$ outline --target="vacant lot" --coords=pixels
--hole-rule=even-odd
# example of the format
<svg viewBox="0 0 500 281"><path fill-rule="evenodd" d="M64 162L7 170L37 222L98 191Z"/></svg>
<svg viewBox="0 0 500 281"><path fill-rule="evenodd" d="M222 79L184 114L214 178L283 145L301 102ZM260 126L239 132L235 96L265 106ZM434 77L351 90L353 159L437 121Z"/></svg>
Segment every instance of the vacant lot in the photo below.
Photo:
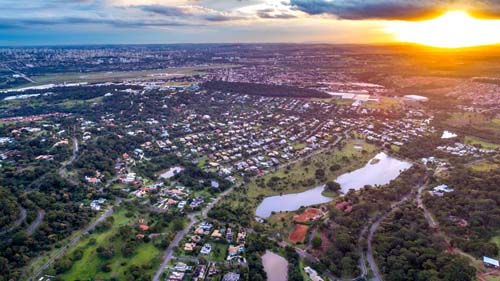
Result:
<svg viewBox="0 0 500 281"><path fill-rule="evenodd" d="M316 218L321 214L321 210L320 210L316 208L307 208L305 211L298 215L295 215L293 219L295 222L302 223L309 222Z"/></svg>
<svg viewBox="0 0 500 281"><path fill-rule="evenodd" d="M307 235L307 232L309 228L308 226L300 224L296 224L294 228L290 234L288 240L293 243L303 243Z"/></svg>

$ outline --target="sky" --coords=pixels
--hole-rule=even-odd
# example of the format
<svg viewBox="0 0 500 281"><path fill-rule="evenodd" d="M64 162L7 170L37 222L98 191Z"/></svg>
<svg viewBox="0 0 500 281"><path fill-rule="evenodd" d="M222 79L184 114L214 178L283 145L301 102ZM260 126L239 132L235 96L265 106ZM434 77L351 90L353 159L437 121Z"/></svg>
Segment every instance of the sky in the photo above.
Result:
<svg viewBox="0 0 500 281"><path fill-rule="evenodd" d="M448 10L457 9L466 10L475 16L483 18L500 18L500 0L0 0L0 45L57 45L80 44L144 44L167 43L285 42L304 43L318 42L331 43L360 43L365 44L394 42L394 36L386 32L387 22L412 22L434 17Z"/></svg>

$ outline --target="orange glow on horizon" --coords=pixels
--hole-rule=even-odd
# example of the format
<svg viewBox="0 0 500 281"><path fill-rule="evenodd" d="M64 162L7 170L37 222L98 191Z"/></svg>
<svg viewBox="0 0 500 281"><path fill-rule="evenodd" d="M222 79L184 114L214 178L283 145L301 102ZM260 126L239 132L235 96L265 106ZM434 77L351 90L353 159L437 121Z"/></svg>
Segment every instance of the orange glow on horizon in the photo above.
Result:
<svg viewBox="0 0 500 281"><path fill-rule="evenodd" d="M415 22L409 22L397 21L385 23L384 31L395 36L395 40L402 42L416 43L434 47L449 48L457 48L496 44L500 43L500 20L492 20L478 19L471 16L466 12L462 11L449 11L439 17L430 20Z"/></svg>

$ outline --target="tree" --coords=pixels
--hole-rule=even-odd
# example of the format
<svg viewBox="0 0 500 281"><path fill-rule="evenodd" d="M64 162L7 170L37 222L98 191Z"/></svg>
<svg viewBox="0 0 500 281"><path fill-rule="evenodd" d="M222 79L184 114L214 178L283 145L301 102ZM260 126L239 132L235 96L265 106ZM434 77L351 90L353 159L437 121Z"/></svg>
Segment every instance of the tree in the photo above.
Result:
<svg viewBox="0 0 500 281"><path fill-rule="evenodd" d="M71 268L73 264L71 260L70 259L62 258L64 259L59 259L54 265L54 267L57 273L60 274L66 272Z"/></svg>
<svg viewBox="0 0 500 281"><path fill-rule="evenodd" d="M340 184L334 181L328 181L326 184L325 189L328 191L334 192L336 193L340 191L341 189L341 188Z"/></svg>
<svg viewBox="0 0 500 281"><path fill-rule="evenodd" d="M315 236L312 240L312 244L313 248L317 249L321 247L322 243L322 241L321 237L317 236Z"/></svg>
<svg viewBox="0 0 500 281"><path fill-rule="evenodd" d="M181 219L175 219L173 222L173 230L177 232L182 230L184 227L183 223Z"/></svg>

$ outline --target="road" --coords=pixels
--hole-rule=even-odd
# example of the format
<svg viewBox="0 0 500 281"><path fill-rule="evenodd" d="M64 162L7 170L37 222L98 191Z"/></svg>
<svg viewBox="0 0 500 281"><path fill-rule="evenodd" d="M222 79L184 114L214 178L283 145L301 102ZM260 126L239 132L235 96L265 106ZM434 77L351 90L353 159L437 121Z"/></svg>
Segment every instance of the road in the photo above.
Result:
<svg viewBox="0 0 500 281"><path fill-rule="evenodd" d="M233 187L223 192L215 199L205 207L201 213L194 213L187 215L190 221L186 227L182 231L178 232L173 240L169 245L165 251L162 262L160 266L154 276L152 281L159 281L162 274L165 270L168 264L173 257L174 250L179 244L183 237L187 235L192 227L199 222L198 218L201 214L202 219L206 219L209 211L223 198L228 194L233 191L235 187Z"/></svg>
<svg viewBox="0 0 500 281"><path fill-rule="evenodd" d="M362 230L358 239L358 252L360 256L359 265L359 266L361 270L361 277L366 277L368 272L367 271L366 262L366 258L365 254L363 250L362 243L363 237L365 237L366 233L367 233L370 222L368 222L368 224L364 226L364 227Z"/></svg>
<svg viewBox="0 0 500 281"><path fill-rule="evenodd" d="M436 222L434 218L430 213L426 207L423 202L422 196L423 190L427 187L426 183L425 185L423 185L418 189L417 198L417 206L422 210L427 221L429 225L432 229L436 229L438 227L438 223Z"/></svg>
<svg viewBox="0 0 500 281"><path fill-rule="evenodd" d="M371 280L382 281L383 279L375 260L373 254L373 250L372 243L373 237L377 229L380 225L382 221L388 217L394 210L403 204L411 198L413 194L413 191L403 197L399 202L392 203L390 209L383 215L374 222L369 228L368 236L367 241L367 245L366 258L371 270L375 277Z"/></svg>
<svg viewBox="0 0 500 281"><path fill-rule="evenodd" d="M1 231L0 230L0 235L2 235L11 232L21 225L26 219L27 215L27 213L26 209L19 205L20 211L21 209L21 214L20 218L16 220L12 226L5 230Z"/></svg>
<svg viewBox="0 0 500 281"><path fill-rule="evenodd" d="M30 236L34 233L34 232L40 225L43 220L45 214L44 210L40 209L37 212L37 216L35 220L30 224L26 230L26 234Z"/></svg>
<svg viewBox="0 0 500 281"><path fill-rule="evenodd" d="M67 173L66 167L71 164L76 160L78 155L79 149L78 139L74 136L73 139L73 151L72 155L69 160L66 161L60 168L58 172L59 176L67 180L73 185L77 185L80 183L74 179L67 176L66 171Z"/></svg>
<svg viewBox="0 0 500 281"><path fill-rule="evenodd" d="M22 78L29 82L33 83L37 83L36 82L26 75L25 74L18 71L14 70L11 68L6 64L2 64L5 68L14 73L18 75Z"/></svg>
<svg viewBox="0 0 500 281"><path fill-rule="evenodd" d="M35 280L46 270L53 265L56 260L60 258L73 246L78 243L83 236L84 235L94 230L96 226L102 222L113 214L113 206L110 206L99 218L94 221L89 225L81 232L74 237L64 246L57 251L54 255L50 257L48 261L39 268L28 280L31 281ZM121 201L119 199L118 203L119 205Z"/></svg>

